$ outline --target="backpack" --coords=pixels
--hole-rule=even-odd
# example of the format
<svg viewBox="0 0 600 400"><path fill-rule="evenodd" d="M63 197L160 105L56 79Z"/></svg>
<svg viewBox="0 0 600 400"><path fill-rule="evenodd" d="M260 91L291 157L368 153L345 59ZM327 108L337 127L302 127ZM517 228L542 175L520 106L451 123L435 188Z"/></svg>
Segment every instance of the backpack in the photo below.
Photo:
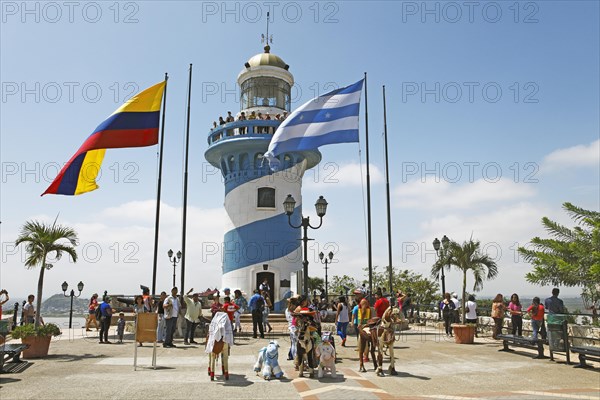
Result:
<svg viewBox="0 0 600 400"><path fill-rule="evenodd" d="M455 309L455 306L453 302L451 301L447 304L446 304L442 301L441 303L442 311L445 315L446 314Z"/></svg>
<svg viewBox="0 0 600 400"><path fill-rule="evenodd" d="M262 296L258 296L260 297L256 300L256 309L262 311L260 312L264 311L265 305L264 299Z"/></svg>
<svg viewBox="0 0 600 400"><path fill-rule="evenodd" d="M101 306L102 305L98 305L95 311L95 316L97 321L100 321L101 317L102 317Z"/></svg>

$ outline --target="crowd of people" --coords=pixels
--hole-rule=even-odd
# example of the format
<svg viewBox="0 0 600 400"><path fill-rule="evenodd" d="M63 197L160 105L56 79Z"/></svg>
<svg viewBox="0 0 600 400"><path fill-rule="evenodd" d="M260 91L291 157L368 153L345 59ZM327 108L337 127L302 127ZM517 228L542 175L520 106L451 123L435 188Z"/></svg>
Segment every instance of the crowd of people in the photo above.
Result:
<svg viewBox="0 0 600 400"><path fill-rule="evenodd" d="M336 330L343 347L346 343L348 327L351 321L355 328L366 323L373 316L381 318L393 299L393 295L386 299L381 288L377 288L373 307L369 304L367 290L363 287L353 291L354 299L350 305L345 295L328 301L326 297L316 297L311 301L305 296L295 296L289 299L285 313L292 344L295 339L295 319L292 314L303 309L314 311L316 321L325 320L329 312L335 313ZM174 347L173 338L180 315L184 318L185 328L184 345L197 344L194 338L197 325L211 321L202 316L203 305L198 294L191 289L183 296L178 296L178 289L173 287L169 296L164 290L155 302L148 288L142 285L142 294L134 297L133 311L136 316L143 313L155 312L158 316L157 341L165 347ZM495 340L502 332L506 315L511 318L510 331L513 335L523 336L523 315L529 315L531 323L532 337L546 339L545 315L562 314L566 312L563 301L559 297L559 288L554 288L551 295L542 302L539 297L534 297L530 305L523 305L517 293L512 294L509 301L505 302L503 295L499 292L491 302L491 317L494 322L492 336ZM223 288L223 303L219 291L213 295L210 311L213 317L219 311L226 312L230 320L233 332L241 332L240 316L249 311L252 316L252 331L254 339L274 330L269 321L269 315L274 308L269 293L271 289L265 279L247 301L239 289L233 292L228 288ZM99 333L99 343L112 343L107 339L113 312L108 296L100 303L95 292L89 300L87 320L85 326L86 331L91 331L92 325ZM439 304L439 310L443 320L446 336L453 336L451 324L460 322L461 304L456 293L445 293ZM401 310L405 318L412 316L411 295L398 291L393 305ZM473 295L469 295L465 304L465 323L477 323L477 303ZM34 323L36 314L34 303L35 295L29 295L22 311L23 323ZM126 324L125 315L121 312L117 321L117 341L122 343ZM3 306L9 299L8 292L2 288L0 292L0 318ZM294 345L289 352L289 358L294 358ZM365 352L364 359L369 359Z"/></svg>
<svg viewBox="0 0 600 400"><path fill-rule="evenodd" d="M204 317L202 312L203 306L198 293L193 293L193 287L183 296L178 296L178 287L173 287L169 296L164 290L156 301L150 294L148 288L142 285L142 294L134 297L133 306L133 312L135 316L144 313L155 312L158 318L157 341L165 347L177 347L173 343L173 337L178 325L178 318L183 317L185 325L184 345L197 344L194 338L197 326L203 323L207 323L211 320ZM218 290L212 297L212 302L209 307L212 316L219 312L224 312L228 315L233 332L241 332L240 316L249 310L252 314L254 337L260 332L260 337L264 339L264 333L273 330L268 318L273 306L269 293L268 282L263 282L248 302L239 289L233 292L228 288L223 288L223 298ZM113 311L110 302L110 297L105 296L102 302L98 303L98 294L94 293L90 299L88 307L88 317L86 323L86 331L91 331L90 327L94 325L99 332L99 344L112 344L108 339L108 331L110 327ZM122 343L126 324L125 314L121 312L117 321L116 329L118 343ZM140 341L137 346L143 346Z"/></svg>
<svg viewBox="0 0 600 400"><path fill-rule="evenodd" d="M544 341L547 337L547 332L545 324L545 315L565 314L564 302L557 296L561 293L558 288L554 288L551 296L545 299L543 305L539 297L534 297L529 306L523 305L517 293L512 294L507 305L502 294L498 293L492 301L490 315L494 322L494 326L491 338L496 339L502 333L505 317L509 315L511 322L511 334L519 336L523 335L523 315L529 315L531 323L532 337L537 340L539 335ZM461 306L456 293L445 293L438 306L443 318L446 336L453 336L451 325L453 323L460 322L459 311ZM477 304L473 295L469 295L466 304L466 323L477 323Z"/></svg>
<svg viewBox="0 0 600 400"><path fill-rule="evenodd" d="M260 112L255 111L251 111L247 116L245 112L241 112L237 118L237 121L256 120L269 120L284 121L289 114L285 111L272 116L268 113L263 114ZM229 111L226 117L219 116L218 121L213 121L213 125L211 131L216 128L223 125L236 121L235 117L233 116L231 111ZM257 127L257 133L274 133L269 130L273 127ZM247 128L243 127L238 128L240 134L246 134L246 129Z"/></svg>

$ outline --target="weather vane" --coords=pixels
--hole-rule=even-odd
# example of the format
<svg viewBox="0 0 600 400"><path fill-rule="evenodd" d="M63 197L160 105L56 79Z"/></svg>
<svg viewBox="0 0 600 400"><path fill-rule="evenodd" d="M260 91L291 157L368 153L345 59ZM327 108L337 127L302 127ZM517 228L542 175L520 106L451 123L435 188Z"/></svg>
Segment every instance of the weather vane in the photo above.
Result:
<svg viewBox="0 0 600 400"><path fill-rule="evenodd" d="M269 43L273 43L273 35L271 34L270 38L269 35L269 26L270 12L267 12L267 27L266 36L265 34L261 34L261 43L266 43L266 47L269 47Z"/></svg>

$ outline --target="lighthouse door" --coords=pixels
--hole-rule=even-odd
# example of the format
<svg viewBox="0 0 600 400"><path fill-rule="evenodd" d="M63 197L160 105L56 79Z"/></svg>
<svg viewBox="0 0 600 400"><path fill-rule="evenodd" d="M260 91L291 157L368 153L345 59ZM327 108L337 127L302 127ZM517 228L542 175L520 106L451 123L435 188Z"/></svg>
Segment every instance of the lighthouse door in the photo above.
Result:
<svg viewBox="0 0 600 400"><path fill-rule="evenodd" d="M269 286L269 295L272 302L274 302L275 298L274 297L274 289L275 291L274 282L274 273L270 272L259 272L256 276L257 288L259 288L262 283L266 280Z"/></svg>

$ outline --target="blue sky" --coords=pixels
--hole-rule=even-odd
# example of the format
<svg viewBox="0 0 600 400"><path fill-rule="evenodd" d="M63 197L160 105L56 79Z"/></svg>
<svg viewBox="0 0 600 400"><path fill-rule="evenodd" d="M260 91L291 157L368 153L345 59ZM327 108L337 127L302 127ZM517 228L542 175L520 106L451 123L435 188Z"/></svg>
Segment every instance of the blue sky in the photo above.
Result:
<svg viewBox="0 0 600 400"><path fill-rule="evenodd" d="M75 2L71 9L60 3L2 2L1 49L1 228L2 256L0 285L19 297L36 290L37 274L22 267L23 253L12 246L21 224L31 217L51 221L60 213L59 220L79 230L81 259L76 265L62 259L46 276L45 293L57 292L63 280L86 283L86 292L136 293L139 283L150 284L158 147L107 151L97 191L76 197L40 196L59 170L96 126L131 94L160 81L169 72L158 285L167 289L173 274L165 252L181 248L182 163L188 63L193 63L187 266L186 287L220 286L220 243L226 227L221 176L204 159L208 129L217 117L239 109L236 79L245 61L262 50L260 34L265 32L266 11L271 11L272 52L284 58L295 78L293 109L318 94L358 81L368 71L369 117L372 180L374 265L387 266L387 253L381 85L386 85L392 200L393 266L426 274L435 258L431 243L434 237L448 236L460 241L473 237L480 239L490 254L496 254L501 276L485 284L481 295L505 294L544 295L550 290L525 283L524 274L531 268L516 257L514 248L543 233L539 220L545 215L570 225L560 206L565 200L589 209L599 210L599 2L480 2L474 7L468 2L197 2L191 1ZM361 115L361 143L322 147L323 163L304 177L304 214L315 216L312 204L322 194L330 204L323 228L312 232L311 275L324 275L322 267L316 264L318 251L337 253L330 274L349 274L363 279L362 267L367 266L364 209L360 167L365 165L364 120ZM447 273L447 288L459 291L459 273ZM564 288L563 293L577 295L580 290Z"/></svg>

